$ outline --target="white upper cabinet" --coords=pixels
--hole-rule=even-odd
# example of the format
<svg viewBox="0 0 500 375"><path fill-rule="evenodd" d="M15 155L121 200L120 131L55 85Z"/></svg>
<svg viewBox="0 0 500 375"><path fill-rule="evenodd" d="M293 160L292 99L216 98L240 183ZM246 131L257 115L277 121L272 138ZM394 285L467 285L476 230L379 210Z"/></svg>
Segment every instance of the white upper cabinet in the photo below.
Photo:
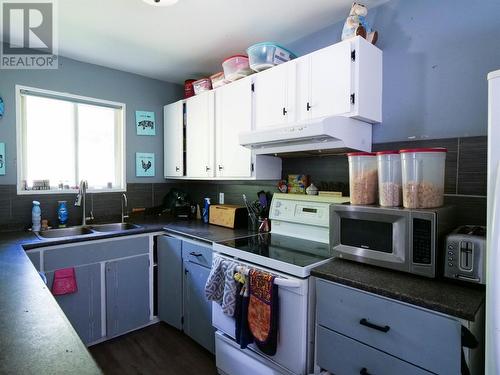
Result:
<svg viewBox="0 0 500 375"><path fill-rule="evenodd" d="M277 127L292 123L303 122L331 116L345 116L371 123L381 122L382 114L382 51L359 36L327 47L255 75L255 129L264 129L270 127Z"/></svg>
<svg viewBox="0 0 500 375"><path fill-rule="evenodd" d="M174 177L183 176L184 172L184 167L183 154L184 150L183 129L183 102L182 100L168 105L164 107L164 177Z"/></svg>
<svg viewBox="0 0 500 375"><path fill-rule="evenodd" d="M351 85L351 71L352 67L351 58L351 48L350 43L340 43L335 45L325 48L310 54L308 59L304 59L306 63L310 65L308 71L303 70L309 76L309 97L307 101L300 103L301 107L309 110L311 118L317 118L335 115L346 114L351 111L351 107L350 96L352 92Z"/></svg>
<svg viewBox="0 0 500 375"><path fill-rule="evenodd" d="M254 81L255 119L256 128L262 128L283 125L295 120L295 105L293 97L294 93L294 83L295 65L293 61L289 63L282 64L261 72L253 77Z"/></svg>
<svg viewBox="0 0 500 375"><path fill-rule="evenodd" d="M214 177L214 114L214 91L207 91L186 100L186 175L193 178Z"/></svg>
<svg viewBox="0 0 500 375"><path fill-rule="evenodd" d="M250 131L252 128L252 79L248 77L227 85L215 90L215 119L216 147L216 177L232 178L251 177L252 173L251 167L252 161L252 154L251 150L239 145L238 138L239 133L243 131Z"/></svg>

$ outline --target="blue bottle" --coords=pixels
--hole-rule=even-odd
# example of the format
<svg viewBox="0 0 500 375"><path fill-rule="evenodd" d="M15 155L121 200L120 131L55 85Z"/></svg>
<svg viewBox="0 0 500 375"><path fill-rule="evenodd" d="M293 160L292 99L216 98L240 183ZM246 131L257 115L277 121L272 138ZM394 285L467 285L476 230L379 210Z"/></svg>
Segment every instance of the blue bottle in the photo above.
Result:
<svg viewBox="0 0 500 375"><path fill-rule="evenodd" d="M58 207L57 211L59 223L59 227L65 227L68 220L68 212L67 208L66 201L58 201Z"/></svg>
<svg viewBox="0 0 500 375"><path fill-rule="evenodd" d="M204 206L202 212L202 218L204 223L208 223L209 221L209 215L210 203L210 198L204 198Z"/></svg>

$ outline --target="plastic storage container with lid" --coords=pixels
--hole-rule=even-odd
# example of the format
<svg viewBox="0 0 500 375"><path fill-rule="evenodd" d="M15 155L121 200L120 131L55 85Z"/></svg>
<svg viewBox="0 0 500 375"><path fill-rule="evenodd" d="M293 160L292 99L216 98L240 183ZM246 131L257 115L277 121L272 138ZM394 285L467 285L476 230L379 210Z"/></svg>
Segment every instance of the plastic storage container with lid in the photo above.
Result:
<svg viewBox="0 0 500 375"><path fill-rule="evenodd" d="M295 58L297 57L293 53L273 42L263 42L251 46L246 50L249 57L250 68L255 71L259 72Z"/></svg>
<svg viewBox="0 0 500 375"><path fill-rule="evenodd" d="M376 204L377 196L377 189L378 185L377 176L377 161L376 154L365 152L356 152L347 154L349 163L349 172L350 200L351 204L360 205Z"/></svg>
<svg viewBox="0 0 500 375"><path fill-rule="evenodd" d="M240 79L253 73L252 69L250 69L249 64L249 60L247 56L243 55L234 55L224 60L222 64L223 69L226 80L230 81L234 81Z"/></svg>
<svg viewBox="0 0 500 375"><path fill-rule="evenodd" d="M396 207L402 205L402 178L401 159L399 151L381 151L376 153L378 166L378 180L379 202L380 205L386 207Z"/></svg>
<svg viewBox="0 0 500 375"><path fill-rule="evenodd" d="M185 80L184 85L184 98L186 99L195 95L193 84L196 80L192 79L187 79L189 80Z"/></svg>
<svg viewBox="0 0 500 375"><path fill-rule="evenodd" d="M405 149L400 151L402 166L403 198L403 206L407 208L432 208L442 206L444 198L444 187L445 165L447 148L421 148L419 149Z"/></svg>
<svg viewBox="0 0 500 375"><path fill-rule="evenodd" d="M222 86L228 83L225 79L224 72L219 72L210 76L210 79L212 84L212 88L214 88L214 89Z"/></svg>
<svg viewBox="0 0 500 375"><path fill-rule="evenodd" d="M203 78L194 82L193 84L195 95L197 95L205 91L208 91L212 89L212 84L210 78Z"/></svg>

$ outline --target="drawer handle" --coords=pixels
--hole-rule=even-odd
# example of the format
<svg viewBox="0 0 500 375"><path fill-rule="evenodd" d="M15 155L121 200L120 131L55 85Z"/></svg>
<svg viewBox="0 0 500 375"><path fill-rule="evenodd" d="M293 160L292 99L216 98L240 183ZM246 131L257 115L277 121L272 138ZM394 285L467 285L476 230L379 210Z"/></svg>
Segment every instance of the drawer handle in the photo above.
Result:
<svg viewBox="0 0 500 375"><path fill-rule="evenodd" d="M390 327L386 325L387 326L382 326L371 323L366 319L364 318L360 320L359 324L385 333L389 331L390 329Z"/></svg>
<svg viewBox="0 0 500 375"><path fill-rule="evenodd" d="M372 375L371 372L370 374L366 368L362 368L360 371L360 375Z"/></svg>
<svg viewBox="0 0 500 375"><path fill-rule="evenodd" d="M200 257L204 255L203 254L194 252L190 252L189 254L196 257Z"/></svg>

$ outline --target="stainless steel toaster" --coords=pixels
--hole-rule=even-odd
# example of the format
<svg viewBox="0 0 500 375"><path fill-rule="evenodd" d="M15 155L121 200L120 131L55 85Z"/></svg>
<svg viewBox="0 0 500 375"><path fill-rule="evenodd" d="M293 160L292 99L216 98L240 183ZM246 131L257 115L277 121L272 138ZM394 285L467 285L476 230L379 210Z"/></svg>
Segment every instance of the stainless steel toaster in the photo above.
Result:
<svg viewBox="0 0 500 375"><path fill-rule="evenodd" d="M470 226L466 225L458 228L446 237L446 250L444 254L445 259L443 260L444 268L444 276L450 278L473 283L485 284L486 280L486 227L480 226Z"/></svg>

